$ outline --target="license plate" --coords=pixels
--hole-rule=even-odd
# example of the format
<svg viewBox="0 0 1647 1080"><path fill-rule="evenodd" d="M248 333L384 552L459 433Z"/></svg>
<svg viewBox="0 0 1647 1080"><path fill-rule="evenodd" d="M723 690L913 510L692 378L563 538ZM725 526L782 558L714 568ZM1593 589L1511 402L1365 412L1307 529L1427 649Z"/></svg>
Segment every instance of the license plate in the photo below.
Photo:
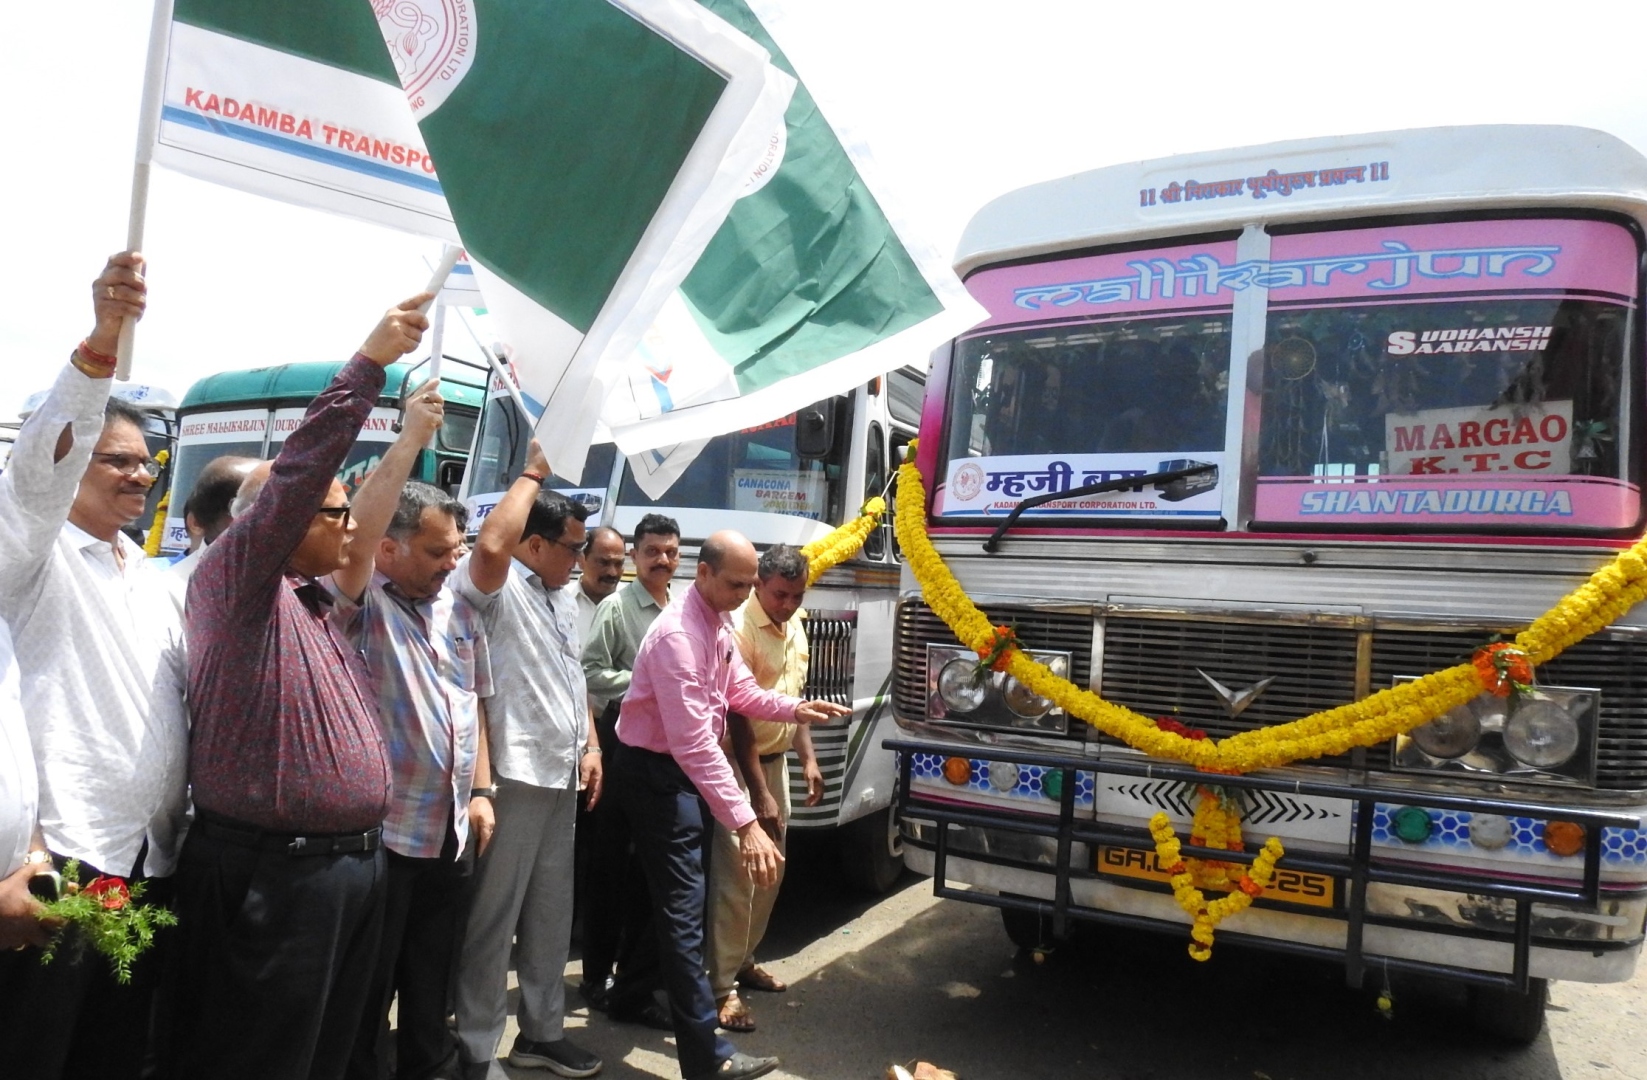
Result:
<svg viewBox="0 0 1647 1080"><path fill-rule="evenodd" d="M1283 866L1277 868L1272 883L1257 900L1261 902L1273 902L1327 908L1334 908L1336 879L1328 875L1287 869ZM1096 869L1100 874L1166 883L1170 883L1171 876L1161 864L1156 852L1117 846L1101 846L1098 852Z"/></svg>

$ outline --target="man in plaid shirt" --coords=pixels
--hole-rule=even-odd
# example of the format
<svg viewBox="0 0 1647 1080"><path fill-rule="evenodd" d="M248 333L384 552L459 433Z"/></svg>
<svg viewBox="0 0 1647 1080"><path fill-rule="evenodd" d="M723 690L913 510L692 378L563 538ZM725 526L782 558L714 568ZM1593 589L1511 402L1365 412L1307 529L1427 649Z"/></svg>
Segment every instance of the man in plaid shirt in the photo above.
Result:
<svg viewBox="0 0 1647 1080"><path fill-rule="evenodd" d="M428 1077L454 1064L456 1043L445 1023L446 1001L475 851L484 850L492 833L489 768L482 701L492 693L489 654L478 611L446 583L458 562L467 516L464 506L440 489L405 479L441 422L443 405L433 380L412 393L400 437L351 503L358 526L350 563L332 575L330 586L337 599L334 614L365 659L390 759L394 790L383 827L388 873L383 937L348 1069L350 1078L377 1080L387 1075L389 1005L397 993L396 1074L402 1077Z"/></svg>

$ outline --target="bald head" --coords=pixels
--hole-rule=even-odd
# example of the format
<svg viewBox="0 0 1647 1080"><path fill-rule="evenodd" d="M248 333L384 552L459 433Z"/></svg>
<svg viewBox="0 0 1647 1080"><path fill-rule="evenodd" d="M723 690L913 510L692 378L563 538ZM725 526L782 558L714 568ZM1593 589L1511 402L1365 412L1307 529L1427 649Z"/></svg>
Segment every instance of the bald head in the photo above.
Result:
<svg viewBox="0 0 1647 1080"><path fill-rule="evenodd" d="M748 539L738 532L727 530L713 534L704 541L700 548L695 587L712 609L721 612L730 612L741 605L758 579L758 560L754 547Z"/></svg>
<svg viewBox="0 0 1647 1080"><path fill-rule="evenodd" d="M202 469L184 505L184 513L190 527L202 534L205 543L211 543L226 529L232 520L231 507L245 478L259 465L259 458L227 455L213 459Z"/></svg>
<svg viewBox="0 0 1647 1080"><path fill-rule="evenodd" d="M231 518L239 518L245 515L260 493L270 474L273 462L269 461L256 463L243 479L231 506Z"/></svg>

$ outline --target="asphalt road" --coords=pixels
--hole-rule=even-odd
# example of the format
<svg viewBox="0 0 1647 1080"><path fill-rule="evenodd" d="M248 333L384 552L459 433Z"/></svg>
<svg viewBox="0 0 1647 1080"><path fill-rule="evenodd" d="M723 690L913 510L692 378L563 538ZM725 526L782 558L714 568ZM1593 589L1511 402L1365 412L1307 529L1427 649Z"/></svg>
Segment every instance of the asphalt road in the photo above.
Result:
<svg viewBox="0 0 1647 1080"><path fill-rule="evenodd" d="M1647 969L1629 984L1554 984L1546 1029L1530 1048L1508 1048L1476 1033L1469 1025L1462 991L1444 985L1396 981L1394 1020L1377 1015L1373 991L1350 992L1335 969L1220 946L1209 964L1196 964L1185 955L1185 938L1098 931L1037 964L1011 946L993 909L932 898L929 882L909 874L891 894L873 901L856 896L836 882L825 847L799 843L761 962L792 985L787 995L750 994L759 1030L735 1039L741 1050L781 1056L780 1080L878 1080L890 1063L922 1058L952 1069L964 1080L1077 1077L1122 1080L1302 1080L1310 1078L1647 1078L1647 1034L1640 1019ZM574 991L577 959L568 969L568 1003L578 1005L567 1033L606 1058L606 1078L677 1077L671 1036L587 1015ZM534 1070L510 1070L518 1078L547 1075Z"/></svg>

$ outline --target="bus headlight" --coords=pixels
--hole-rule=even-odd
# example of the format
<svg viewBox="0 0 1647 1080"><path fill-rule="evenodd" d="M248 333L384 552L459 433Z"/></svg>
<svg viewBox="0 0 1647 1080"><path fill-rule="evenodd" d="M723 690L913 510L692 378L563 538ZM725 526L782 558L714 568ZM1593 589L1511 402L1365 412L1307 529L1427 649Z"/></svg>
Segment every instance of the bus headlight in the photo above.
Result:
<svg viewBox="0 0 1647 1080"><path fill-rule="evenodd" d="M1540 698L1519 700L1506 721L1503 736L1505 748L1518 761L1533 768L1552 769L1568 762L1578 750L1580 739L1579 725L1567 711L1552 701Z"/></svg>
<svg viewBox="0 0 1647 1080"><path fill-rule="evenodd" d="M1036 719L1044 715L1052 706L1051 701L1035 693L1014 678L1008 677L1002 689L1002 698L1007 708L1016 716L1030 720Z"/></svg>
<svg viewBox="0 0 1647 1080"><path fill-rule="evenodd" d="M1411 734L1413 740L1423 752L1435 758L1446 759L1458 758L1476 747L1481 737L1482 727L1472 701L1456 707L1432 721L1413 730Z"/></svg>
<svg viewBox="0 0 1647 1080"><path fill-rule="evenodd" d="M1392 764L1397 771L1453 774L1544 783L1595 786L1601 700L1599 690L1574 687L1543 686L1502 699L1486 693L1395 739ZM1397 677L1396 682L1410 681L1409 677Z"/></svg>
<svg viewBox="0 0 1647 1080"><path fill-rule="evenodd" d="M976 662L963 659L950 660L940 670L937 682L938 694L945 706L952 712L966 713L974 711L983 704L987 694L987 689L983 679L975 674Z"/></svg>
<svg viewBox="0 0 1647 1080"><path fill-rule="evenodd" d="M979 654L962 646L930 643L926 647L927 719L985 729L1066 734L1070 722L1063 709L1004 673L990 671L978 672ZM1061 677L1068 678L1073 666L1068 651L1025 649L1027 655Z"/></svg>

